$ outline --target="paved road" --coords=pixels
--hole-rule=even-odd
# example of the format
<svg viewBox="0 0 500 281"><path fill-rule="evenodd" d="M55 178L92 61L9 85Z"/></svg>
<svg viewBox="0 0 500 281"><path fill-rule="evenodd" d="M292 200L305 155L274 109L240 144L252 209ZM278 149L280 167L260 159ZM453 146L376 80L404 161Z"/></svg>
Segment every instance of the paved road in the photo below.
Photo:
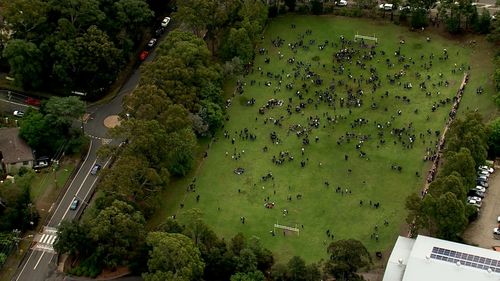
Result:
<svg viewBox="0 0 500 281"><path fill-rule="evenodd" d="M12 281L41 281L53 279L56 267L57 259L57 254L52 250L52 245L56 238L56 231L61 221L74 219L81 213L82 209L89 200L98 179L97 176L90 175L90 171L96 162L104 167L108 164L108 160L98 159L96 153L99 147L104 143L109 143L108 129L104 125L104 119L109 116L119 114L122 110L123 97L135 89L141 76L137 68L129 79L121 88L118 95L108 103L100 105L91 106L86 109L89 116L87 123L83 125L85 133L91 137L90 148L82 164L59 203L55 208L53 214L48 223L40 234L36 235L34 240L36 244L30 251L26 260L20 266L18 271ZM11 103L12 96L6 96L5 92L0 91L0 101L15 106L20 106L24 100L21 98L14 104ZM76 210L70 210L70 206L75 197L81 202ZM147 62L153 60L156 54L154 50L146 60ZM122 280L143 280L137 277ZM8 108L11 110L17 110L20 108ZM119 141L111 142L118 145ZM172 26L167 29L171 30Z"/></svg>

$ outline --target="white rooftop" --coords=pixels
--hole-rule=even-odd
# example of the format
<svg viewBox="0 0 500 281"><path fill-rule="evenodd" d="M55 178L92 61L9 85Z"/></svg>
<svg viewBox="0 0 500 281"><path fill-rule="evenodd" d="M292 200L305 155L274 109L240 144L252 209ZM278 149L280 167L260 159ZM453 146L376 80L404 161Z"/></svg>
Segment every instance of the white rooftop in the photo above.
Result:
<svg viewBox="0 0 500 281"><path fill-rule="evenodd" d="M447 280L458 281L479 281L500 280L500 253L492 250L467 245L420 235L416 239L412 239L400 236L397 241L389 259L384 276L383 281L443 281Z"/></svg>

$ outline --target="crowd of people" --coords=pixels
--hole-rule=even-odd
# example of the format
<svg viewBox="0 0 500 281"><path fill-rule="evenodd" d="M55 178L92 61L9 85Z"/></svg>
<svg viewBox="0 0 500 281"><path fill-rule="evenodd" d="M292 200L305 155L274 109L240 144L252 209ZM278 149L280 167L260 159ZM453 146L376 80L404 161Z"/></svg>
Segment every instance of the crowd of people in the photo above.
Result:
<svg viewBox="0 0 500 281"><path fill-rule="evenodd" d="M340 196L338 200L359 200L359 207L368 206L373 213L383 208L382 198L361 198L363 186L377 186L376 182L367 182L366 177L360 176L363 172L356 164L358 160L371 161L373 155L379 156L390 151L396 155L388 159L405 159L405 152L416 148L421 149L422 161L436 161L443 141L440 127L452 121L462 95L450 96L452 89L447 90L469 66L449 63L452 55L446 48L437 53L412 49L406 40L401 40L394 50L384 50L378 43L361 40L350 40L343 36L318 40L310 28L300 32L300 28L293 25L297 39L290 41L278 36L266 40L271 42L271 48L259 47L255 65L248 68L244 77L239 81L233 98L246 99L245 105L255 110L255 116L240 128L223 130L223 137L228 146L225 157L247 163L246 171L261 169L262 159L269 159L266 175L253 176L245 172L246 184L237 187L238 194L243 194L243 190L250 192L261 192L264 196L264 210L271 212L277 209L290 220L302 225L309 223L290 218L291 209L299 209L304 193L309 201L310 187L293 186L296 193L293 197L289 180L273 175L272 170L289 169L295 165L300 168L293 178L322 169L321 174L325 175L317 189L319 196L330 189L330 183L335 186L332 190ZM331 163L336 163L335 170L345 170L345 177L360 178L357 186L344 186L342 179L330 177L331 173L325 167L332 168ZM400 164L392 160L386 164L387 170L379 173L393 173L394 177L407 172L419 177L421 171L408 171ZM367 237L379 241L378 222L372 222L377 226L373 229L366 228ZM254 142L261 148L250 153L243 153L250 146L249 142ZM441 111L449 112L449 120L438 123L444 115ZM328 228L325 232L328 238L333 239L333 232ZM437 66L440 70L448 67L448 72L435 72ZM423 37L421 44L430 44L430 40ZM240 216L240 222L245 225L246 216ZM385 218L383 224L388 227L390 218ZM265 189L272 182L272 188ZM262 185L262 190L254 188ZM233 100L228 100L229 107Z"/></svg>

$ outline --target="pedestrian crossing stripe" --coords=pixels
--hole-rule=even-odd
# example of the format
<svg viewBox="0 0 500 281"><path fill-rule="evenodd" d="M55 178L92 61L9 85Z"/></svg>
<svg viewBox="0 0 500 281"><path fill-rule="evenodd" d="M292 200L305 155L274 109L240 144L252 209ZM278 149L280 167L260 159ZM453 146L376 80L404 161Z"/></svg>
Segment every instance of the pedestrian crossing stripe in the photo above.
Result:
<svg viewBox="0 0 500 281"><path fill-rule="evenodd" d="M111 143L112 139L104 139L103 137L102 142L102 144L107 144Z"/></svg>
<svg viewBox="0 0 500 281"><path fill-rule="evenodd" d="M42 236L40 240L39 239L39 243L50 245L52 245L55 241L57 237L57 235L47 234L42 234Z"/></svg>

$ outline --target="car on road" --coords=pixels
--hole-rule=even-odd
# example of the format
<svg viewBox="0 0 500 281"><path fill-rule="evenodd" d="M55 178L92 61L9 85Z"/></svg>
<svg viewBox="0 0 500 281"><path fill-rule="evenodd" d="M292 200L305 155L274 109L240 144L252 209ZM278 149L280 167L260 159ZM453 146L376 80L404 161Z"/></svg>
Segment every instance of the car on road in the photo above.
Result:
<svg viewBox="0 0 500 281"><path fill-rule="evenodd" d="M102 167L101 165L96 163L92 168L90 174L93 175L97 175L97 174Z"/></svg>
<svg viewBox="0 0 500 281"><path fill-rule="evenodd" d="M158 38L159 37L164 33L165 29L164 27L160 27L155 30L155 34Z"/></svg>
<svg viewBox="0 0 500 281"><path fill-rule="evenodd" d="M149 53L148 51L143 51L141 52L139 57L141 61L143 61L148 57Z"/></svg>
<svg viewBox="0 0 500 281"><path fill-rule="evenodd" d="M70 210L76 210L79 204L79 200L76 198L74 198L70 206Z"/></svg>
<svg viewBox="0 0 500 281"><path fill-rule="evenodd" d="M28 97L25 101L26 104L34 106L40 106L41 102L39 99Z"/></svg>
<svg viewBox="0 0 500 281"><path fill-rule="evenodd" d="M347 4L348 4L346 0L338 0L340 1L336 1L335 4L338 6L347 6Z"/></svg>
<svg viewBox="0 0 500 281"><path fill-rule="evenodd" d="M147 47L151 49L156 45L157 41L157 40L156 38L152 38L152 40L151 38L147 45Z"/></svg>
<svg viewBox="0 0 500 281"><path fill-rule="evenodd" d="M20 118L24 116L24 112L22 111L17 110L13 112L13 115L17 117L21 117Z"/></svg>
<svg viewBox="0 0 500 281"><path fill-rule="evenodd" d="M165 28L166 27L167 27L171 19L170 17L165 17L162 22L161 25L161 26Z"/></svg>

